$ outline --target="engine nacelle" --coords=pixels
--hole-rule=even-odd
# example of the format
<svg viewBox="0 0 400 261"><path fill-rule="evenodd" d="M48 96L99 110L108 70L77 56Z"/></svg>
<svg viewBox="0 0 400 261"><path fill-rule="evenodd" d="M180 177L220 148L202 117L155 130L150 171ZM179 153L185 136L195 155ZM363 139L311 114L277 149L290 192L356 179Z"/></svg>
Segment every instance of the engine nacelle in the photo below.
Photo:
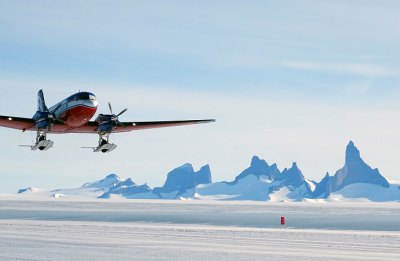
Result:
<svg viewBox="0 0 400 261"><path fill-rule="evenodd" d="M109 133L118 126L118 118L116 115L112 114L99 114L95 121L99 124L97 130L102 133Z"/></svg>
<svg viewBox="0 0 400 261"><path fill-rule="evenodd" d="M116 115L112 114L99 114L95 121L99 123L97 124L102 124L106 122L115 121L119 120L118 119L118 117Z"/></svg>
<svg viewBox="0 0 400 261"><path fill-rule="evenodd" d="M36 122L36 124L35 124L37 129L46 130L48 130L50 127L52 122L53 116L51 113L47 112L45 112L37 111L33 117L33 118Z"/></svg>

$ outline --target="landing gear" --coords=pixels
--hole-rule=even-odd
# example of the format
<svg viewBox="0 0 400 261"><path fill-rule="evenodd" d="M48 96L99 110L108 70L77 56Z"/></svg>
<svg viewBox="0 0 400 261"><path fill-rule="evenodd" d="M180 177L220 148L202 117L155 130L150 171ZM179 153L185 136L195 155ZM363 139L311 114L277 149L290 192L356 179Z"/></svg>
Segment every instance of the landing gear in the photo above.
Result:
<svg viewBox="0 0 400 261"><path fill-rule="evenodd" d="M49 149L53 146L54 142L46 139L46 132L41 130L37 130L36 141L34 145L33 146L29 145L20 145L26 147L30 147L32 151L36 150L45 151Z"/></svg>
<svg viewBox="0 0 400 261"><path fill-rule="evenodd" d="M102 146L107 144L109 142L107 140L103 139L101 139L100 143L99 141L99 146Z"/></svg>
<svg viewBox="0 0 400 261"><path fill-rule="evenodd" d="M31 150L36 150L38 149L42 151L45 151L49 149L53 146L54 142L46 139L46 132L39 130L37 132L36 142L35 145L31 147Z"/></svg>
<svg viewBox="0 0 400 261"><path fill-rule="evenodd" d="M99 132L99 138L98 147L94 148L93 149L94 152L100 152L100 151L104 153L110 152L116 148L118 146L115 144L109 143L109 134L111 133L103 133Z"/></svg>
<svg viewBox="0 0 400 261"><path fill-rule="evenodd" d="M94 152L101 152L105 153L110 152L116 148L118 146L115 144L109 143L109 132L98 132L99 137L98 146L96 147L80 147L83 148L88 148L93 149Z"/></svg>

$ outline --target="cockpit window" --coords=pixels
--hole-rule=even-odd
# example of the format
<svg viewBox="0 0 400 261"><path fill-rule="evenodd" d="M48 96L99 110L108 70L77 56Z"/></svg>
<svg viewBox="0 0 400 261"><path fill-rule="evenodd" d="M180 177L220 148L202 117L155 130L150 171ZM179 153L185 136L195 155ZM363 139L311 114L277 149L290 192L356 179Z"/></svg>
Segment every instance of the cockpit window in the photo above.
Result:
<svg viewBox="0 0 400 261"><path fill-rule="evenodd" d="M76 97L80 100L88 100L89 98L89 94L87 93L78 93L77 96L79 97Z"/></svg>
<svg viewBox="0 0 400 261"><path fill-rule="evenodd" d="M67 99L68 101L79 100L96 100L96 98L92 93L86 92L82 92L75 94L71 96Z"/></svg>

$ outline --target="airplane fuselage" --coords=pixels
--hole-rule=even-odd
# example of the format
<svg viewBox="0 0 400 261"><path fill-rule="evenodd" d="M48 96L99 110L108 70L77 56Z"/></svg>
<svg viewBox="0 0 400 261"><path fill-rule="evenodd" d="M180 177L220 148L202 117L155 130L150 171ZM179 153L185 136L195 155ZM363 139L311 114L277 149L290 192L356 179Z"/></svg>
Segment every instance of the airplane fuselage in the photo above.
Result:
<svg viewBox="0 0 400 261"><path fill-rule="evenodd" d="M93 117L97 110L98 102L94 94L87 92L81 92L74 94L53 106L49 108L49 112L54 114L57 119L63 120L67 126L71 127L76 127L81 126L85 124Z"/></svg>

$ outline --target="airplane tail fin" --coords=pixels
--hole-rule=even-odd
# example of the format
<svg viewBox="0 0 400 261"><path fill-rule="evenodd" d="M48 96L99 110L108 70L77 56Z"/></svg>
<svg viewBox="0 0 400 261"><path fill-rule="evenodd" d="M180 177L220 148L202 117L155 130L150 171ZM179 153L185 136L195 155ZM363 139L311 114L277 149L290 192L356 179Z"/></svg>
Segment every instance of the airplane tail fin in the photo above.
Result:
<svg viewBox="0 0 400 261"><path fill-rule="evenodd" d="M38 105L37 110L41 112L47 112L48 110L48 109L45 103L44 95L42 90L39 90L38 95Z"/></svg>

